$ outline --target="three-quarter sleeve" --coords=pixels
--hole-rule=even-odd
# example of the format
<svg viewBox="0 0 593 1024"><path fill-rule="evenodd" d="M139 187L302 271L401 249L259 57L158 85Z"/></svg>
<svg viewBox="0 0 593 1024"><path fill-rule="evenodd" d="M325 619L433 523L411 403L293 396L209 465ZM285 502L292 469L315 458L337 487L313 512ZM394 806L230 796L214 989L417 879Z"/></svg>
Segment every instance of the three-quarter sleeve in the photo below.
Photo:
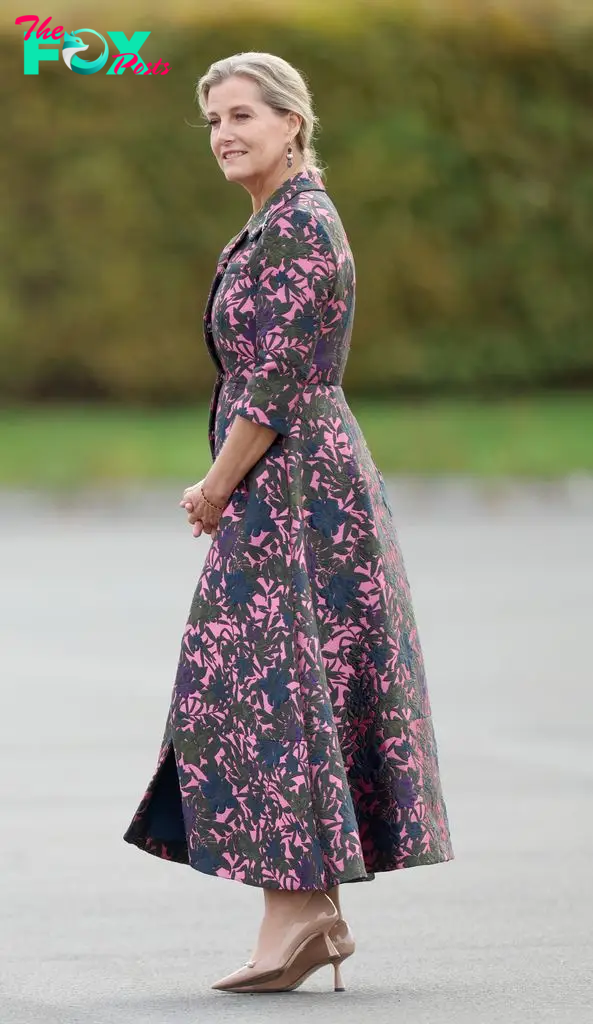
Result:
<svg viewBox="0 0 593 1024"><path fill-rule="evenodd" d="M311 368L325 310L333 289L336 273L336 263L331 242L325 226L312 212L289 207L262 232L259 271L254 299L256 335L256 360L254 369L235 408L237 414L269 427L284 435L289 435L292 418L299 407L302 386Z"/></svg>

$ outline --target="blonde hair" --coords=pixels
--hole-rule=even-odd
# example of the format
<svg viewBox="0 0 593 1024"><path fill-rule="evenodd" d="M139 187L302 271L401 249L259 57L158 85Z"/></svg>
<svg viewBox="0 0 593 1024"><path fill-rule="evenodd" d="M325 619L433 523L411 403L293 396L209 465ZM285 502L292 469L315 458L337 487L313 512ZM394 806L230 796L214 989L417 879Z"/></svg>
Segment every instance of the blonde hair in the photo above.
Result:
<svg viewBox="0 0 593 1024"><path fill-rule="evenodd" d="M263 52L248 51L239 53L219 60L210 65L206 73L199 78L196 88L196 99L204 116L210 88L237 74L250 78L259 86L262 101L280 113L294 112L301 116L301 126L294 140L306 169L316 171L323 177L325 169L319 166L313 136L320 123L313 110L312 97L304 76L291 64L279 56Z"/></svg>

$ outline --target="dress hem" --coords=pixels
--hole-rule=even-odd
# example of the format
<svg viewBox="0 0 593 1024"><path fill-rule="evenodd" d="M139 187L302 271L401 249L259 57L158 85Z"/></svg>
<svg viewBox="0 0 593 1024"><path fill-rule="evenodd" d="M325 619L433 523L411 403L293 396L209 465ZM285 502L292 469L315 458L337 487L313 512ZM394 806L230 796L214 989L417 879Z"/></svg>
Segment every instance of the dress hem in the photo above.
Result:
<svg viewBox="0 0 593 1024"><path fill-rule="evenodd" d="M122 836L126 842L151 855L167 861L183 864L203 874L224 879L259 888L288 889L288 887L256 881L253 877L224 869L210 870L189 860L187 856L187 845L182 842L168 842L151 840L149 837L133 836L129 830ZM325 890L338 885L374 881L377 874L386 874L394 871L449 862L455 859L455 855L452 851L450 854L436 857L432 854L421 855L411 860L390 866L376 867L365 876L345 877L333 877L325 882ZM289 891L314 891L319 887L307 885L291 886Z"/></svg>

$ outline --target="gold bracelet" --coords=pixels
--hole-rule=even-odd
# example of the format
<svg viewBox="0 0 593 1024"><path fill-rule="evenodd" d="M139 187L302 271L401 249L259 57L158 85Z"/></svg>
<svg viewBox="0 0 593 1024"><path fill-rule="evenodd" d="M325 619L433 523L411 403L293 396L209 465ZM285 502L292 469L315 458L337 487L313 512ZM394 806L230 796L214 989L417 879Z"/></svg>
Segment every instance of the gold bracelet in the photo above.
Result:
<svg viewBox="0 0 593 1024"><path fill-rule="evenodd" d="M211 507L221 511L223 510L225 506L219 506L212 503L207 499L203 490L203 489L202 485L200 488L202 496L207 504Z"/></svg>

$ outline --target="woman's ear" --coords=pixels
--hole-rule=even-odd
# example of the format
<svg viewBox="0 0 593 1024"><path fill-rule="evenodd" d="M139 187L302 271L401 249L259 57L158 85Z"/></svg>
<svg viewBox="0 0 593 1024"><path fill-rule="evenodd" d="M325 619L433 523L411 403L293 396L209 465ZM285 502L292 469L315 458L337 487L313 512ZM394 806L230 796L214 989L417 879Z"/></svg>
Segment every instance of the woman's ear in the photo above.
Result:
<svg viewBox="0 0 593 1024"><path fill-rule="evenodd" d="M297 136L301 128L302 122L302 118L295 112L291 111L289 114L289 122L291 131L294 131L296 129Z"/></svg>

